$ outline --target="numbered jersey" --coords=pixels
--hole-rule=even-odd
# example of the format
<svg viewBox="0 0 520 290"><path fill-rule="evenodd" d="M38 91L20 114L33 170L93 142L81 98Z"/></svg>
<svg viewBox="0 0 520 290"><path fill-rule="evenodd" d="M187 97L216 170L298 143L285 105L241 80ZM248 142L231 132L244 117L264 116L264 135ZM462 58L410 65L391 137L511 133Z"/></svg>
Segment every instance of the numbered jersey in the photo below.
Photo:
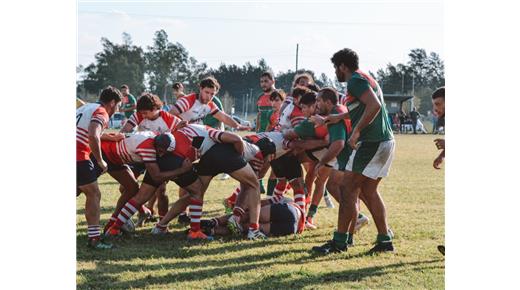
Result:
<svg viewBox="0 0 520 290"><path fill-rule="evenodd" d="M182 120L180 118L169 113L164 111L160 111L158 119L152 120L143 118L139 112L134 113L128 120L127 122L133 126L137 126L139 131L151 131L159 133L172 132Z"/></svg>
<svg viewBox="0 0 520 290"><path fill-rule="evenodd" d="M293 128L305 119L304 115L300 108L293 103L295 102L289 102L280 115L279 122L280 130Z"/></svg>
<svg viewBox="0 0 520 290"><path fill-rule="evenodd" d="M104 107L103 107L98 103L88 103L78 108L76 112L76 133L77 161L89 160L89 156L91 152L89 144L88 133L88 128L92 121L98 123L102 126L102 130L106 129L108 125L109 117Z"/></svg>
<svg viewBox="0 0 520 290"><path fill-rule="evenodd" d="M118 165L136 163L156 162L156 151L154 145L154 138L157 133L150 131L142 131L128 136L124 139L118 142L112 141L102 141L102 150L105 156L113 163Z"/></svg>
<svg viewBox="0 0 520 290"><path fill-rule="evenodd" d="M184 120L190 123L202 124L203 118L209 114L213 115L220 111L215 103L211 101L206 104L202 104L199 100L197 94L194 93L180 98L176 102L175 106L180 113L180 117Z"/></svg>

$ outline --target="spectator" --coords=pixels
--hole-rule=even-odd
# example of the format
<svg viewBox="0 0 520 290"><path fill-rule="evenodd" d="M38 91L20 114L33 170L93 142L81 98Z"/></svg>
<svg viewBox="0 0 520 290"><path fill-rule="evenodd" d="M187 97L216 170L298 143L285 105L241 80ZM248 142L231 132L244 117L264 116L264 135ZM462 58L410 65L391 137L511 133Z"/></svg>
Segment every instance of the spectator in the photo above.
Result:
<svg viewBox="0 0 520 290"><path fill-rule="evenodd" d="M404 111L402 109L398 114L399 120L399 124L400 124L399 128L399 132L402 133L403 133L405 127L404 127L406 119L406 115Z"/></svg>
<svg viewBox="0 0 520 290"><path fill-rule="evenodd" d="M416 130L417 126L417 123L419 119L420 115L417 111L415 107L413 107L412 111L410 113L411 123L412 121L413 134L417 134Z"/></svg>
<svg viewBox="0 0 520 290"><path fill-rule="evenodd" d="M124 113L126 119L130 118L130 116L136 112L136 108L137 104L136 98L132 95L130 94L130 90L128 86L125 84L121 86L121 90L120 90L123 96L122 102L121 103L120 112Z"/></svg>
<svg viewBox="0 0 520 290"><path fill-rule="evenodd" d="M393 116L393 120L394 130L399 133L400 131L400 120L399 115L398 113L394 113Z"/></svg>

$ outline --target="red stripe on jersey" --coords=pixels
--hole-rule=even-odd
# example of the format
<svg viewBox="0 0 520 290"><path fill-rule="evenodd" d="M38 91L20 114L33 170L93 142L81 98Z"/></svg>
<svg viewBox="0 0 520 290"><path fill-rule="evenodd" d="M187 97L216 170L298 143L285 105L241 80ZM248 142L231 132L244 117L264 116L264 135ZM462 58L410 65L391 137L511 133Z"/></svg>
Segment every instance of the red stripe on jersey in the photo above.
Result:
<svg viewBox="0 0 520 290"><path fill-rule="evenodd" d="M174 153L175 154L184 158L188 158L189 160L194 161L195 159L195 150L192 146L191 143L192 141L183 131L179 130L178 131L174 131L172 134L174 135L176 142Z"/></svg>
<svg viewBox="0 0 520 290"><path fill-rule="evenodd" d="M80 131L86 134L88 134L88 130L85 129L80 127L76 127L78 131Z"/></svg>

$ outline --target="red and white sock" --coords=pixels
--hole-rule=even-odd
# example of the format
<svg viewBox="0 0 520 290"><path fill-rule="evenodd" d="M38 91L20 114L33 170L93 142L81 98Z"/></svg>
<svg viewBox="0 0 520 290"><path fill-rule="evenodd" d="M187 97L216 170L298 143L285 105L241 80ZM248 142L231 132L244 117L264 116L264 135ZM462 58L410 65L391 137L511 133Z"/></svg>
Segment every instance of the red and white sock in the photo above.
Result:
<svg viewBox="0 0 520 290"><path fill-rule="evenodd" d="M190 211L190 227L192 231L200 231L200 220L202 215L203 201L198 199L190 198L189 213Z"/></svg>
<svg viewBox="0 0 520 290"><path fill-rule="evenodd" d="M259 229L259 224L257 223L252 223L250 224L249 225L249 231L258 231Z"/></svg>
<svg viewBox="0 0 520 290"><path fill-rule="evenodd" d="M116 222L117 218L117 214L115 212L110 218L108 222L105 226L103 232L105 232Z"/></svg>
<svg viewBox="0 0 520 290"><path fill-rule="evenodd" d="M227 198L228 202L229 203L234 205L236 202L237 197L240 192L240 187L237 187L229 197Z"/></svg>
<svg viewBox="0 0 520 290"><path fill-rule="evenodd" d="M240 222L241 218L245 215L245 210L239 207L235 206L233 210L233 216L234 216L236 221L239 222Z"/></svg>
<svg viewBox="0 0 520 290"><path fill-rule="evenodd" d="M285 179L279 179L275 187L274 191L274 195L279 195L277 196L283 197L283 195L286 189L287 183Z"/></svg>
<svg viewBox="0 0 520 290"><path fill-rule="evenodd" d="M88 225L88 236L89 240L98 240L100 237L100 226L98 225Z"/></svg>
<svg viewBox="0 0 520 290"><path fill-rule="evenodd" d="M128 219L129 219L137 212L140 207L136 201L132 198L125 205L121 210L114 225L116 228L120 228L122 225L126 223Z"/></svg>
<svg viewBox="0 0 520 290"><path fill-rule="evenodd" d="M294 202L305 212L306 205L305 194L303 189L295 189L294 192Z"/></svg>

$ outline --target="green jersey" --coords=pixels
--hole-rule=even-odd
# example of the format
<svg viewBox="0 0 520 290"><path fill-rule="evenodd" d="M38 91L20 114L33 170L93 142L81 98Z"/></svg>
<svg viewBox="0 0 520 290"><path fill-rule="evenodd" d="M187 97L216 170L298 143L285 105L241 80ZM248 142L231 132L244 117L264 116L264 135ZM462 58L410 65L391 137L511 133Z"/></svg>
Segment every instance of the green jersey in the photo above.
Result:
<svg viewBox="0 0 520 290"><path fill-rule="evenodd" d="M346 166L350 153L350 148L347 143L348 138L347 131L347 127L345 122L339 122L332 124L327 124L327 126L329 137L329 145L338 140L342 140L346 143L344 147L336 157L340 170L344 170ZM330 114L337 114L341 113L337 110L337 107L334 107Z"/></svg>
<svg viewBox="0 0 520 290"><path fill-rule="evenodd" d="M203 119L203 124L217 129L220 129L220 121L210 114L207 114ZM223 106L221 100L216 96L214 96L212 100L213 103L218 107L220 111L223 111Z"/></svg>
<svg viewBox="0 0 520 290"><path fill-rule="evenodd" d="M381 103L381 109L371 124L364 128L360 133L359 141L374 142L380 142L394 139L391 127L387 117L387 112L382 91L376 81L370 76L358 70L352 74L352 78L348 81L347 88L347 96L346 103L352 123L352 127L355 128L360 120L365 110L365 105L358 100L365 91L371 88Z"/></svg>
<svg viewBox="0 0 520 290"><path fill-rule="evenodd" d="M125 96L124 96L122 100L121 109L128 109L132 107L137 103L136 99L133 95L129 94ZM125 111L124 114L126 118L130 118L136 111L135 109L130 111Z"/></svg>
<svg viewBox="0 0 520 290"><path fill-rule="evenodd" d="M320 125L322 126L315 127L314 123L310 122L309 119L306 119L294 127L294 131L298 136L299 138L304 139L325 139L328 134L328 131L325 125Z"/></svg>

